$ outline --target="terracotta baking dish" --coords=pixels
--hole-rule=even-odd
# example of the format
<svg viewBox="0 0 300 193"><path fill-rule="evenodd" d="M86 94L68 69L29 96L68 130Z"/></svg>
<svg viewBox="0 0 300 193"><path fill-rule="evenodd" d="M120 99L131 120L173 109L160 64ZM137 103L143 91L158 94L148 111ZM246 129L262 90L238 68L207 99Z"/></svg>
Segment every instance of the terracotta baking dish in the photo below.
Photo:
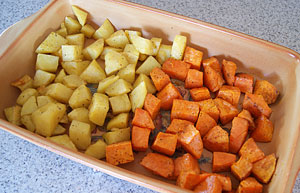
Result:
<svg viewBox="0 0 300 193"><path fill-rule="evenodd" d="M300 120L300 75L300 58L299 54L287 48L230 30L193 19L167 12L131 3L121 1L95 0L54 0L36 14L16 24L4 32L0 37L0 93L1 97L0 106L0 127L13 134L56 153L93 168L119 178L162 192L187 192L174 185L174 183L153 175L140 166L139 162L143 155L137 154L135 162L117 167L108 164L104 161L100 161L62 147L24 129L11 124L4 120L3 109L14 104L19 91L10 86L10 82L26 74L33 75L36 56L33 52L50 31L56 30L66 15L72 15L71 4L77 5L90 13L90 20L99 25L108 17L118 29L137 29L142 30L143 35L147 37L162 37L165 44L170 44L176 34L182 34L188 36L188 45L204 51L204 57L216 56L220 59L226 58L232 60L238 64L239 71L247 72L253 74L257 77L266 79L274 84L280 90L280 99L272 106L273 112L271 119L275 126L274 136L272 142L267 144L259 144L266 154L274 152L278 158L277 168L270 184L264 188L264 192L279 193L291 192L300 167L300 144L299 140ZM201 169L211 170L204 164Z"/></svg>

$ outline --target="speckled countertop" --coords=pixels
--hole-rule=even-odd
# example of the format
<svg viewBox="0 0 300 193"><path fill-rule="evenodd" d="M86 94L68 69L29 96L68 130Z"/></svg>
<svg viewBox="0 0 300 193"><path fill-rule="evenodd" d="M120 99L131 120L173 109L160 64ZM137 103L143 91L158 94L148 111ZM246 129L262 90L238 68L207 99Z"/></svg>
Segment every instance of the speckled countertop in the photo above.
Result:
<svg viewBox="0 0 300 193"><path fill-rule="evenodd" d="M57 155L0 130L0 192L109 192L119 193L132 192L153 192L153 191L119 179L110 176L100 172L94 172L92 169ZM184 1L176 0L130 0L134 2L180 14L232 29L282 45L292 49L300 53L300 0L272 0L267 1L255 0L246 0L242 1L234 0L212 0L208 1L202 0L188 0ZM14 23L34 13L46 4L48 0L0 0L0 33ZM299 174L294 188L293 193L300 193L300 176Z"/></svg>

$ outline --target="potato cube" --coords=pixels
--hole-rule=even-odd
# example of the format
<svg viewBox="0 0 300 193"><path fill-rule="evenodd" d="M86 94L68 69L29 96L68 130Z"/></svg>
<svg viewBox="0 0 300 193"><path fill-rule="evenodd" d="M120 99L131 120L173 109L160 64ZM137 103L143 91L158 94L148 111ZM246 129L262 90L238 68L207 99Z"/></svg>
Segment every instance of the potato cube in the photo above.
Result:
<svg viewBox="0 0 300 193"><path fill-rule="evenodd" d="M92 101L89 107L89 119L94 123L100 126L103 126L107 113L109 109L109 105L108 98L106 95L98 93L95 93L92 98Z"/></svg>
<svg viewBox="0 0 300 193"><path fill-rule="evenodd" d="M51 32L47 37L38 47L35 52L38 53L54 53L60 49L62 45L67 44L67 40L65 38L58 34L54 32Z"/></svg>
<svg viewBox="0 0 300 193"><path fill-rule="evenodd" d="M117 75L122 79L123 79L128 82L132 84L134 82L135 78L135 70L136 64L130 64L120 70Z"/></svg>
<svg viewBox="0 0 300 193"><path fill-rule="evenodd" d="M91 62L89 61L68 61L66 62L62 62L61 64L64 69L68 74L73 75L73 74L79 76L88 66Z"/></svg>
<svg viewBox="0 0 300 193"><path fill-rule="evenodd" d="M54 103L56 103L56 101L52 98L48 96L37 96L37 102L38 108L39 108L51 102Z"/></svg>
<svg viewBox="0 0 300 193"><path fill-rule="evenodd" d="M142 61L143 61L147 59L148 57L148 55L140 53L139 55L139 59L137 60Z"/></svg>
<svg viewBox="0 0 300 193"><path fill-rule="evenodd" d="M18 88L22 91L28 88L32 88L33 86L33 80L30 76L26 74L27 75L25 75L19 79L11 83L11 85Z"/></svg>
<svg viewBox="0 0 300 193"><path fill-rule="evenodd" d="M129 43L129 41L124 31L123 30L119 30L119 31L114 32L110 37L105 40L105 41L109 46L117 48L122 48L122 50L125 46L125 45Z"/></svg>
<svg viewBox="0 0 300 193"><path fill-rule="evenodd" d="M147 90L147 92L152 94L156 92L156 89L152 82L152 81L149 77L144 74L140 74L136 80L133 85L133 88L136 88L141 82L145 82Z"/></svg>
<svg viewBox="0 0 300 193"><path fill-rule="evenodd" d="M162 40L161 38L155 38L155 37L150 40L153 42L154 46L153 52L153 56L156 56L159 50Z"/></svg>
<svg viewBox="0 0 300 193"><path fill-rule="evenodd" d="M26 89L23 91L22 92L18 97L16 101L17 104L22 106L31 96L37 96L38 94L37 90L32 88L27 88L29 89Z"/></svg>
<svg viewBox="0 0 300 193"><path fill-rule="evenodd" d="M150 40L136 35L132 35L131 38L132 43L135 47L140 53L149 55L153 55L153 51L155 47L154 43Z"/></svg>
<svg viewBox="0 0 300 193"><path fill-rule="evenodd" d="M137 74L141 74L142 73L148 76L149 76L151 71L156 67L161 68L161 66L153 56L149 56L143 63L136 71Z"/></svg>
<svg viewBox="0 0 300 193"><path fill-rule="evenodd" d="M87 38L91 38L95 32L95 30L91 25L87 24L83 25L85 26L82 26L81 30L81 34L82 32Z"/></svg>
<svg viewBox="0 0 300 193"><path fill-rule="evenodd" d="M144 102L147 94L147 89L146 84L143 80L138 86L136 86L130 94L130 99L133 113L134 111L135 113L135 109L138 108L142 108L144 106Z"/></svg>
<svg viewBox="0 0 300 193"><path fill-rule="evenodd" d="M100 159L105 158L106 151L106 147L107 145L103 140L99 139L96 143L92 144L86 149L85 154L89 155L97 159Z"/></svg>
<svg viewBox="0 0 300 193"><path fill-rule="evenodd" d="M65 113L61 120L60 119L59 123L68 124L69 122L68 118L67 113Z"/></svg>
<svg viewBox="0 0 300 193"><path fill-rule="evenodd" d="M84 11L78 7L74 5L72 5L72 9L79 22L83 27L84 25L85 24L87 19L88 13Z"/></svg>
<svg viewBox="0 0 300 193"><path fill-rule="evenodd" d="M127 66L128 64L128 62L125 56L122 54L112 50L113 51L108 52L105 56L105 71L107 75L110 75L115 73L119 70Z"/></svg>
<svg viewBox="0 0 300 193"><path fill-rule="evenodd" d="M106 94L110 96L115 96L129 93L132 89L132 85L126 81L122 79L118 79L118 80L109 86L107 88L105 91Z"/></svg>
<svg viewBox="0 0 300 193"><path fill-rule="evenodd" d="M74 109L81 107L88 107L92 99L92 94L89 88L88 88L84 85L82 85L75 89L72 95L69 100L69 104L73 110Z"/></svg>
<svg viewBox="0 0 300 193"><path fill-rule="evenodd" d="M111 164L114 165L124 164L130 162L134 161L134 154L133 156L131 141L124 141L126 142L122 142L115 144L113 144L106 146L106 161Z"/></svg>
<svg viewBox="0 0 300 193"><path fill-rule="evenodd" d="M133 44L127 44L124 49L123 53L125 56L129 64L134 64L136 65L139 58L139 54L140 54L135 48Z"/></svg>
<svg viewBox="0 0 300 193"><path fill-rule="evenodd" d="M73 92L73 90L60 83L56 83L49 85L48 89L46 93L46 95L51 97L56 100L60 102L67 103L68 103L69 100Z"/></svg>
<svg viewBox="0 0 300 193"><path fill-rule="evenodd" d="M66 129L62 126L59 124L58 125L55 129L52 135L54 136L57 135L61 135L65 133L66 131Z"/></svg>
<svg viewBox="0 0 300 193"><path fill-rule="evenodd" d="M59 58L58 56L54 56L45 54L38 54L36 64L36 69L38 69L49 72L56 72L58 66Z"/></svg>
<svg viewBox="0 0 300 193"><path fill-rule="evenodd" d="M32 120L31 115L31 114L29 115L25 115L21 117L21 122L26 128L28 130L32 132L36 131L35 130L35 126Z"/></svg>
<svg viewBox="0 0 300 193"><path fill-rule="evenodd" d="M172 47L171 53L171 57L175 59L182 60L184 53L186 45L187 39L185 36L180 35L176 35L173 42Z"/></svg>
<svg viewBox="0 0 300 193"><path fill-rule="evenodd" d="M68 75L67 77L66 75L63 79L62 83L66 86L72 89L76 89L78 87L82 85L84 85L87 83L78 76L76 75Z"/></svg>
<svg viewBox="0 0 300 193"><path fill-rule="evenodd" d="M129 115L129 113L122 113L112 118L108 123L106 129L109 130L113 128L124 128L128 127Z"/></svg>
<svg viewBox="0 0 300 193"><path fill-rule="evenodd" d="M102 80L106 78L105 72L104 71L101 67L96 60L93 60L85 70L81 73L80 78L84 80L89 83L98 83Z"/></svg>
<svg viewBox="0 0 300 193"><path fill-rule="evenodd" d="M35 127L36 125L36 132L41 135L47 137L51 136L53 133L59 122L64 115L66 111L66 106L62 104L58 103L49 103L41 107L34 112L32 114L32 122L33 120Z"/></svg>
<svg viewBox="0 0 300 193"><path fill-rule="evenodd" d="M111 75L113 76L110 76L100 81L98 86L97 91L99 93L105 93L105 91L108 87L119 79L119 76Z"/></svg>
<svg viewBox="0 0 300 193"><path fill-rule="evenodd" d="M101 38L97 40L85 48L83 50L83 54L85 58L90 60L95 59L97 59L100 55L103 50L104 44L104 40Z"/></svg>
<svg viewBox="0 0 300 193"><path fill-rule="evenodd" d="M77 20L69 16L68 16L66 17L65 18L65 26L67 30L68 34L75 34L80 32L82 26L80 24Z"/></svg>
<svg viewBox="0 0 300 193"><path fill-rule="evenodd" d="M63 78L67 75L66 74L64 69L61 69L57 75L54 81L56 83L62 83L63 82Z"/></svg>
<svg viewBox="0 0 300 193"><path fill-rule="evenodd" d="M127 94L122 94L124 95L120 95L112 97L109 98L109 101L111 105L113 113L114 114L124 113L128 113L131 109L131 104L130 102Z"/></svg>
<svg viewBox="0 0 300 193"><path fill-rule="evenodd" d="M54 32L60 35L65 38L68 34L67 30L64 25L64 28L61 28L58 30Z"/></svg>
<svg viewBox="0 0 300 193"><path fill-rule="evenodd" d="M7 120L13 124L17 125L21 125L21 107L17 105L10 107L4 109L4 113Z"/></svg>
<svg viewBox="0 0 300 193"><path fill-rule="evenodd" d="M161 64L165 63L163 62L165 61L169 58L171 57L172 46L170 45L166 45L162 44L160 47L156 56L157 61Z"/></svg>
<svg viewBox="0 0 300 193"><path fill-rule="evenodd" d="M82 53L81 55L82 49L82 47L78 45L62 45L62 60L65 61L71 61L78 60L82 59Z"/></svg>
<svg viewBox="0 0 300 193"><path fill-rule="evenodd" d="M78 33L80 34L75 34L66 36L67 41L68 39L68 44L71 45L77 45L81 47L82 48L84 47L85 37L83 33Z"/></svg>
<svg viewBox="0 0 300 193"><path fill-rule="evenodd" d="M91 143L91 129L89 124L75 120L73 120L70 126L69 130L69 134L70 138L77 148L81 150L86 150Z"/></svg>
<svg viewBox="0 0 300 193"><path fill-rule="evenodd" d="M67 115L70 121L76 120L87 123L91 125L91 130L94 130L96 126L96 125L89 120L89 113L88 109L87 109L83 107L79 108L77 108L73 110Z"/></svg>
<svg viewBox="0 0 300 193"><path fill-rule="evenodd" d="M121 142L125 141L129 141L130 139L130 127L122 129L120 129L113 131L108 132L103 135L103 138L108 145Z"/></svg>
<svg viewBox="0 0 300 193"><path fill-rule="evenodd" d="M58 145L63 145L65 147L69 148L69 149L77 151L77 149L73 142L72 142L67 134L63 134L65 135L62 135L51 137L46 138L54 142L55 143L60 144Z"/></svg>
<svg viewBox="0 0 300 193"><path fill-rule="evenodd" d="M31 113L33 112L38 108L37 103L36 96L31 96L24 104L22 107L21 112L21 116L33 114Z"/></svg>
<svg viewBox="0 0 300 193"><path fill-rule="evenodd" d="M52 82L55 78L55 74L50 73L42 70L37 70L35 74L33 83L34 87L46 86Z"/></svg>
<svg viewBox="0 0 300 193"><path fill-rule="evenodd" d="M97 29L93 35L94 40L95 39L98 39L103 38L104 40L111 36L114 32L114 28L110 21L107 18L102 25Z"/></svg>
<svg viewBox="0 0 300 193"><path fill-rule="evenodd" d="M100 58L103 60L105 60L105 55L109 52L113 50L114 51L118 52L122 52L122 49L118 48L111 47L107 46L106 45L103 49L102 54L101 52Z"/></svg>
<svg viewBox="0 0 300 193"><path fill-rule="evenodd" d="M141 36L141 32L137 31L129 30L125 30L125 34L126 34L131 44L132 42L132 36L136 35L137 36Z"/></svg>

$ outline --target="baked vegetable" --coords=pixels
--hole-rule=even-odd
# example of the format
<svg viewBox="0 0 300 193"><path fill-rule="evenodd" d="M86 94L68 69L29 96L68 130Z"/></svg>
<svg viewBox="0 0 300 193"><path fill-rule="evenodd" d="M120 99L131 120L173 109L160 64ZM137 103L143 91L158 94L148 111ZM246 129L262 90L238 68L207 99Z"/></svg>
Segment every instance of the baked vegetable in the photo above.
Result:
<svg viewBox="0 0 300 193"><path fill-rule="evenodd" d="M220 120L223 125L227 124L229 122L235 117L238 115L238 111L237 107L236 107L232 105L228 102L222 99L218 98L217 97L214 101L216 105L219 110L220 114Z"/></svg>
<svg viewBox="0 0 300 193"><path fill-rule="evenodd" d="M243 108L247 110L256 118L260 116L260 115L264 115L268 118L269 118L272 112L272 110L264 100L264 98L260 95L253 94L247 93L246 92L243 103Z"/></svg>
<svg viewBox="0 0 300 193"><path fill-rule="evenodd" d="M92 101L89 107L89 120L94 123L100 126L103 126L107 113L109 109L109 105L108 98L106 95L98 93L95 93L92 98Z"/></svg>
<svg viewBox="0 0 300 193"><path fill-rule="evenodd" d="M214 101L215 100L209 99L205 100L199 102L200 110L201 111L205 112L206 113L210 116L217 122L218 122L220 114L220 112Z"/></svg>
<svg viewBox="0 0 300 193"><path fill-rule="evenodd" d="M128 113L132 108L132 107L131 103L127 94L121 94L123 95L113 96L115 97L110 97L109 100L113 113L114 114L124 113Z"/></svg>
<svg viewBox="0 0 300 193"><path fill-rule="evenodd" d="M220 89L218 93L217 97L222 99L232 104L232 105L237 107L239 102L240 96L241 93L239 88L238 87L223 85Z"/></svg>
<svg viewBox="0 0 300 193"><path fill-rule="evenodd" d="M204 53L200 51L195 49L188 46L187 46L185 50L184 59L184 61L191 64L191 68L194 69L200 70L203 54Z"/></svg>
<svg viewBox="0 0 300 193"><path fill-rule="evenodd" d="M142 73L148 76L149 76L151 71L155 68L158 67L156 68L161 68L161 66L153 56L149 56L143 63L136 71L137 74L141 74Z"/></svg>
<svg viewBox="0 0 300 193"><path fill-rule="evenodd" d="M171 57L176 59L181 60L183 58L185 47L186 47L187 37L180 35L176 35L173 41L171 53Z"/></svg>
<svg viewBox="0 0 300 193"><path fill-rule="evenodd" d="M271 142L273 136L273 132L274 128L273 129L273 124L266 116L262 115L261 114L255 121L256 128L254 130L251 134L251 136L255 141L260 142Z"/></svg>
<svg viewBox="0 0 300 193"><path fill-rule="evenodd" d="M131 93L129 94L131 103L131 108L134 113L137 108L143 108L144 104L147 94L147 87L145 82L143 81L133 89Z"/></svg>
<svg viewBox="0 0 300 193"><path fill-rule="evenodd" d="M172 78L177 79L183 81L185 81L189 69L189 65L183 61L174 59L173 58L169 58L164 62L162 66L162 70Z"/></svg>
<svg viewBox="0 0 300 193"><path fill-rule="evenodd" d="M153 120L155 119L158 114L160 110L161 104L161 100L157 98L153 95L148 93L145 99L144 105L144 109L148 112Z"/></svg>
<svg viewBox="0 0 300 193"><path fill-rule="evenodd" d="M234 86L238 87L241 91L241 92L246 93L252 93L253 91L254 77L248 74L244 73L240 73L236 75L235 79Z"/></svg>
<svg viewBox="0 0 300 193"><path fill-rule="evenodd" d="M189 173L200 174L200 169L198 161L189 153L187 153L182 156L175 159L174 162L175 169L174 170L174 177L176 177L180 175L182 173Z"/></svg>
<svg viewBox="0 0 300 193"><path fill-rule="evenodd" d="M204 136L203 141L204 147L208 150L213 152L217 151L222 152L228 152L229 150L229 138L228 133L219 126L217 125L208 131L206 135Z"/></svg>
<svg viewBox="0 0 300 193"><path fill-rule="evenodd" d="M13 124L17 125L21 125L21 107L17 105L14 106L5 108L4 111L5 116L7 120Z"/></svg>
<svg viewBox="0 0 300 193"><path fill-rule="evenodd" d="M249 125L247 120L237 117L235 117L232 122L232 126L230 134L229 143L229 151L233 153L237 153L244 143L248 134L248 125Z"/></svg>
<svg viewBox="0 0 300 193"><path fill-rule="evenodd" d="M237 67L235 63L231 61L226 61L228 60L223 59L222 64L222 70L224 78L226 82L229 86L233 86L235 79L235 75Z"/></svg>
<svg viewBox="0 0 300 193"><path fill-rule="evenodd" d="M91 143L91 128L89 124L75 120L73 120L70 126L69 130L69 134L70 138L77 148L81 150L86 150Z"/></svg>
<svg viewBox="0 0 300 193"><path fill-rule="evenodd" d="M170 110L172 108L173 100L176 99L182 99L182 97L180 93L176 87L171 83L170 83L164 87L161 91L157 93L157 98L161 100L161 108L165 110Z"/></svg>
<svg viewBox="0 0 300 193"><path fill-rule="evenodd" d="M132 121L132 125L141 127L145 128L154 129L155 127L152 120L150 114L146 111L142 109L138 108L137 108L135 112L134 117Z"/></svg>
<svg viewBox="0 0 300 193"><path fill-rule="evenodd" d="M236 162L236 155L234 154L222 152L213 152L212 170L214 172L221 172L230 171L230 168L232 164Z"/></svg>
<svg viewBox="0 0 300 193"><path fill-rule="evenodd" d="M100 159L105 158L106 154L106 147L107 145L103 140L99 139L96 143L92 144L86 149L85 154L89 155L97 159Z"/></svg>
<svg viewBox="0 0 300 193"><path fill-rule="evenodd" d="M221 193L222 191L222 185L218 178L215 176L211 175L207 177L206 177L204 181L200 182L200 184L199 184L195 187L194 192L199 193L208 192L217 193Z"/></svg>
<svg viewBox="0 0 300 193"><path fill-rule="evenodd" d="M51 137L47 137L47 139L52 140L50 141L54 141L53 142L68 148L72 150L78 151L77 150L77 148L76 147L67 134L63 134L65 135L60 135Z"/></svg>
<svg viewBox="0 0 300 193"><path fill-rule="evenodd" d="M171 119L182 119L190 121L194 123L196 122L198 117L199 111L199 104L195 102L183 100L175 99L174 98L171 113Z"/></svg>
<svg viewBox="0 0 300 193"><path fill-rule="evenodd" d="M243 145L240 150L239 153L240 156L242 156L247 159L251 162L253 163L264 158L265 155L262 150L258 147L253 138L249 138Z"/></svg>
<svg viewBox="0 0 300 193"><path fill-rule="evenodd" d="M148 143L151 130L152 129L139 127L137 126L133 126L132 129L131 140L132 138L132 144L133 150L138 151L146 151L148 148Z"/></svg>
<svg viewBox="0 0 300 193"><path fill-rule="evenodd" d="M190 94L194 102L195 101L199 101L206 100L211 98L209 90L205 87L200 87L202 88L196 88L190 89Z"/></svg>
<svg viewBox="0 0 300 193"><path fill-rule="evenodd" d="M202 72L198 70L193 69L189 69L186 77L185 84L185 88L191 89L194 88L198 88L203 86L203 72Z"/></svg>
<svg viewBox="0 0 300 193"><path fill-rule="evenodd" d="M201 136L204 137L207 132L211 129L217 125L216 121L210 116L206 113L202 111L200 111L196 125L196 129L199 130Z"/></svg>
<svg viewBox="0 0 300 193"><path fill-rule="evenodd" d="M150 73L151 78L155 86L158 91L162 90L163 88L171 82L170 79L170 78L165 72L160 69L160 68L157 67L153 69L152 70Z"/></svg>
<svg viewBox="0 0 300 193"><path fill-rule="evenodd" d="M188 125L193 125L193 123L189 121L185 120L178 119L174 119L170 122L172 123L167 127L166 131L167 133L171 133L176 134L183 131Z"/></svg>
<svg viewBox="0 0 300 193"><path fill-rule="evenodd" d="M273 175L274 171L275 173L276 162L276 158L274 153L273 153L258 161L253 164L252 172L257 179L261 182L264 183L268 183Z"/></svg>
<svg viewBox="0 0 300 193"><path fill-rule="evenodd" d="M177 135L168 133L159 132L156 137L151 147L154 150L160 153L162 153L171 156L173 155L176 149L177 139Z"/></svg>
<svg viewBox="0 0 300 193"><path fill-rule="evenodd" d="M241 181L236 192L237 193L262 193L263 191L263 187L260 183L256 181L256 179L252 177L249 177L245 179L246 180Z"/></svg>
<svg viewBox="0 0 300 193"><path fill-rule="evenodd" d="M253 130L255 128L255 124L253 120L253 118L251 114L248 110L243 109L238 115L238 117L242 118L248 121L249 125L249 130Z"/></svg>
<svg viewBox="0 0 300 193"><path fill-rule="evenodd" d="M253 165L248 159L242 156L237 162L233 163L231 167L231 171L236 178L240 180L242 180L248 177L251 173L251 172Z"/></svg>
<svg viewBox="0 0 300 193"><path fill-rule="evenodd" d="M132 149L131 141L125 141L123 142L117 143L109 145L106 146L106 161L111 164L114 165L116 165L128 163L134 161L134 157Z"/></svg>
<svg viewBox="0 0 300 193"><path fill-rule="evenodd" d="M271 104L275 102L279 94L279 92L274 85L269 82L265 80L257 80L255 84L254 90L254 94L261 95L262 95L267 104Z"/></svg>
<svg viewBox="0 0 300 193"><path fill-rule="evenodd" d="M198 174L191 172L181 172L177 179L176 183L179 187L187 189L192 190L200 183L204 181L208 176L209 178L209 174Z"/></svg>
<svg viewBox="0 0 300 193"><path fill-rule="evenodd" d="M108 145L125 141L129 141L130 139L130 127L126 128L122 128L122 129L115 128L111 131L103 134L103 138Z"/></svg>

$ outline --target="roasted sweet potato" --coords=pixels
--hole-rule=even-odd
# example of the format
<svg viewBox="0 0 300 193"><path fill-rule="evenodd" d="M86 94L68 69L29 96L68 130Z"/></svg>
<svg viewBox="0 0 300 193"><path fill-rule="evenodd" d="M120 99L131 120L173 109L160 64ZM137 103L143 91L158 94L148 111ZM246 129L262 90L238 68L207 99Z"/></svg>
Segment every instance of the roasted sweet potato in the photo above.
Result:
<svg viewBox="0 0 300 193"><path fill-rule="evenodd" d="M176 99L182 99L182 97L180 93L176 87L171 83L168 84L168 85L164 87L161 91L157 93L157 98L161 100L161 108L165 110L170 110L172 108L173 100Z"/></svg>
<svg viewBox="0 0 300 193"><path fill-rule="evenodd" d="M162 153L171 156L173 155L176 149L177 140L177 136L176 134L172 134L168 133L159 132L156 137L154 143L153 141L153 145L151 147L152 149L160 153Z"/></svg>
<svg viewBox="0 0 300 193"><path fill-rule="evenodd" d="M134 117L132 121L132 125L145 128L154 129L155 127L150 115L147 111L143 110L144 109L137 108L135 111Z"/></svg>
<svg viewBox="0 0 300 193"><path fill-rule="evenodd" d="M174 172L174 177L178 177L181 172L190 172L196 174L200 174L200 167L198 161L189 153L187 153L182 156L175 159L174 162L175 167Z"/></svg>
<svg viewBox="0 0 300 193"><path fill-rule="evenodd" d="M264 100L264 98L260 95L253 94L247 93L246 94L243 103L243 108L247 110L256 118L260 116L260 115L264 115L268 118L269 118L272 112L272 110Z"/></svg>
<svg viewBox="0 0 300 193"><path fill-rule="evenodd" d="M233 86L235 79L235 75L237 67L235 63L231 61L226 61L228 60L223 59L222 64L222 69L223 75L225 80L228 85Z"/></svg>
<svg viewBox="0 0 300 193"><path fill-rule="evenodd" d="M171 133L176 134L182 131L189 125L195 125L192 122L184 120L178 119L173 119L171 122L171 123L166 130L166 133Z"/></svg>
<svg viewBox="0 0 300 193"><path fill-rule="evenodd" d="M254 90L254 94L262 95L267 104L271 104L275 102L279 94L279 92L274 85L269 82L265 80L257 80L255 84Z"/></svg>
<svg viewBox="0 0 300 193"><path fill-rule="evenodd" d="M244 157L250 161L252 163L253 163L264 158L265 154L264 153L256 144L253 138L249 138L243 145L240 150L239 153L239 155Z"/></svg>
<svg viewBox="0 0 300 193"><path fill-rule="evenodd" d="M219 110L216 105L213 99L207 99L209 100L204 100L199 102L200 110L206 113L212 117L217 122L218 122L220 114Z"/></svg>
<svg viewBox="0 0 300 193"><path fill-rule="evenodd" d="M235 78L234 86L238 87L241 91L241 92L246 93L253 93L254 77L251 75L244 73L240 73L236 75Z"/></svg>
<svg viewBox="0 0 300 193"><path fill-rule="evenodd" d="M237 87L225 85L223 85L218 92L217 98L220 98L230 103L234 106L237 106L239 102L240 96L241 93L239 88Z"/></svg>
<svg viewBox="0 0 300 193"><path fill-rule="evenodd" d="M235 117L238 115L238 111L237 107L234 106L228 102L222 99L218 98L217 97L214 101L220 113L220 120L223 125L227 124L229 122Z"/></svg>
<svg viewBox="0 0 300 193"><path fill-rule="evenodd" d="M213 156L212 171L215 172L219 172L230 171L230 168L232 164L236 162L236 155L234 154L222 152L213 152Z"/></svg>
<svg viewBox="0 0 300 193"><path fill-rule="evenodd" d="M223 175L219 174L212 174L218 178L222 185L222 190L225 191L231 191L232 189L232 185L231 178L228 176Z"/></svg>
<svg viewBox="0 0 300 193"><path fill-rule="evenodd" d="M124 164L127 163L134 161L134 156L133 154L131 141L124 141L126 142L122 142L109 145L106 146L106 161L111 164L114 165Z"/></svg>
<svg viewBox="0 0 300 193"><path fill-rule="evenodd" d="M157 98L153 95L149 93L146 96L144 104L144 108L150 115L153 120L155 119L160 110L161 104L161 100Z"/></svg>
<svg viewBox="0 0 300 193"><path fill-rule="evenodd" d="M209 88L203 87L199 88L195 88L190 90L190 94L193 100L195 101L199 101L206 100L211 98L210 93L208 89Z"/></svg>
<svg viewBox="0 0 300 193"><path fill-rule="evenodd" d="M256 181L256 179L252 177L249 177L245 179L246 180L241 181L236 192L237 193L262 193L263 191L263 187L260 183Z"/></svg>
<svg viewBox="0 0 300 193"><path fill-rule="evenodd" d="M210 57L210 58L203 60L203 67L206 68L208 66L212 68L214 70L219 74L220 74L222 78L222 73L220 64L217 58L214 57Z"/></svg>
<svg viewBox="0 0 300 193"><path fill-rule="evenodd" d="M150 76L154 84L154 85L158 91L162 90L163 88L171 82L170 79L170 78L165 72L160 69L160 68L157 67L155 68L150 72Z"/></svg>
<svg viewBox="0 0 300 193"><path fill-rule="evenodd" d="M194 123L196 122L198 117L199 111L199 104L196 102L188 101L184 100L174 99L173 102L171 113L171 119L180 119L187 120Z"/></svg>
<svg viewBox="0 0 300 193"><path fill-rule="evenodd" d="M196 174L192 172L181 172L177 179L176 184L177 185L182 188L188 189L190 190L194 189L196 185L197 185L201 182L205 180L205 179L211 175L207 174Z"/></svg>
<svg viewBox="0 0 300 193"><path fill-rule="evenodd" d="M275 170L276 164L276 158L274 153L273 153L258 161L253 164L252 172L257 179L261 182L264 183L268 183L270 180Z"/></svg>
<svg viewBox="0 0 300 193"><path fill-rule="evenodd" d="M204 136L203 141L204 147L208 150L214 152L218 151L221 152L228 152L229 150L229 140L228 133L219 126L217 125L208 131L206 135Z"/></svg>
<svg viewBox="0 0 300 193"><path fill-rule="evenodd" d="M134 126L132 128L132 136L131 134L132 144L133 150L138 151L146 151L148 148L149 134L150 136L151 129L145 128Z"/></svg>
<svg viewBox="0 0 300 193"><path fill-rule="evenodd" d="M185 62L191 64L191 68L194 69L200 70L203 54L204 53L200 51L195 49L188 46L187 46L185 50L184 59Z"/></svg>
<svg viewBox="0 0 300 193"><path fill-rule="evenodd" d="M249 125L248 121L242 118L236 117L235 117L232 122L232 126L230 134L229 143L229 151L233 153L237 153L242 146L245 141L248 134L248 125Z"/></svg>
<svg viewBox="0 0 300 193"><path fill-rule="evenodd" d="M204 66L204 76L203 81L204 79L204 85L208 87L208 88L211 92L215 92L219 90L224 83L225 82L221 75L211 67L210 66L206 66L205 68Z"/></svg>
<svg viewBox="0 0 300 193"><path fill-rule="evenodd" d="M202 72L198 70L193 69L189 69L187 75L185 82L185 88L191 89L194 88L198 88L203 86L203 72Z"/></svg>
<svg viewBox="0 0 300 193"><path fill-rule="evenodd" d="M253 118L251 114L248 110L243 109L238 115L238 117L242 118L248 121L249 125L249 130L253 130L255 128L255 124L253 120Z"/></svg>
<svg viewBox="0 0 300 193"><path fill-rule="evenodd" d="M163 63L162 70L172 78L177 79L183 81L185 81L190 65L189 65L185 62L180 60L172 59L174 58L169 58Z"/></svg>
<svg viewBox="0 0 300 193"><path fill-rule="evenodd" d="M273 124L266 116L262 115L255 120L256 127L252 133L251 136L255 141L260 142L271 142L273 134L273 129L274 131Z"/></svg>
<svg viewBox="0 0 300 193"><path fill-rule="evenodd" d="M206 113L202 111L200 111L198 119L196 125L196 129L199 130L200 134L202 137L212 128L217 125L216 121L210 116Z"/></svg>
<svg viewBox="0 0 300 193"><path fill-rule="evenodd" d="M174 170L174 163L172 159L164 155L163 155L156 153L148 153L142 160L140 163L142 166L151 171L155 174L166 178L170 178L173 176Z"/></svg>
<svg viewBox="0 0 300 193"><path fill-rule="evenodd" d="M251 173L251 172L253 165L248 159L242 156L241 156L239 160L237 162L233 163L231 167L231 171L236 178L240 180L242 180L248 177Z"/></svg>
<svg viewBox="0 0 300 193"><path fill-rule="evenodd" d="M207 177L206 177L204 181L200 182L200 184L199 184L195 187L194 192L201 193L207 192L212 193L221 193L222 191L222 185L218 178L216 176L212 175L211 175Z"/></svg>

